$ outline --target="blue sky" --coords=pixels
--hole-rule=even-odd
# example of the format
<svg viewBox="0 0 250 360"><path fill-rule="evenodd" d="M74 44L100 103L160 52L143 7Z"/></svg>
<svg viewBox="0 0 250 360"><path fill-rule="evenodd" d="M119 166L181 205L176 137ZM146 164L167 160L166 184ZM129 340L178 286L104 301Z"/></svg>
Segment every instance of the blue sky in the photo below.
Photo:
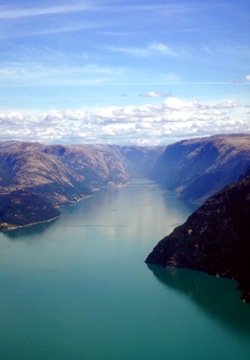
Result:
<svg viewBox="0 0 250 360"><path fill-rule="evenodd" d="M104 142L114 144L129 144L148 145L167 144L183 138L213 135L217 133L250 132L250 2L241 0L180 1L112 0L72 1L60 0L30 1L2 0L0 6L0 139L36 140L50 143L61 142Z"/></svg>

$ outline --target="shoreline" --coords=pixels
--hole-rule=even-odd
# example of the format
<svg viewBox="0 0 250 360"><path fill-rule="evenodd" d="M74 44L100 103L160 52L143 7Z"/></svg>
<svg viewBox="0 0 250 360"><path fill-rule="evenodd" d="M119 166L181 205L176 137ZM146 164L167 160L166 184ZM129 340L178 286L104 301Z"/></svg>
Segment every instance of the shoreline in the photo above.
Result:
<svg viewBox="0 0 250 360"><path fill-rule="evenodd" d="M61 217L62 214L60 213L59 215L50 219L45 220L32 223L29 223L25 225L14 225L6 223L3 223L7 225L7 227L5 228L0 228L0 232L6 232L23 228L29 227L35 225L41 224L44 223L48 223L53 221L56 220ZM2 224L1 227L3 226Z"/></svg>
<svg viewBox="0 0 250 360"><path fill-rule="evenodd" d="M62 216L63 210L67 208L68 207L77 205L80 202L86 199L91 197L97 192L103 189L110 190L120 189L126 186L128 183L124 184L118 183L120 184L114 184L114 186L109 187L109 184L100 188L92 189L93 193L89 195L85 195L78 199L73 202L64 205L60 207L56 207L54 208L60 210L60 214L59 215L49 219L41 221L33 222L23 225L16 225L8 223L4 223L0 224L0 232L6 232L15 230L19 229L33 226L44 223L48 223L53 221L56 220Z"/></svg>

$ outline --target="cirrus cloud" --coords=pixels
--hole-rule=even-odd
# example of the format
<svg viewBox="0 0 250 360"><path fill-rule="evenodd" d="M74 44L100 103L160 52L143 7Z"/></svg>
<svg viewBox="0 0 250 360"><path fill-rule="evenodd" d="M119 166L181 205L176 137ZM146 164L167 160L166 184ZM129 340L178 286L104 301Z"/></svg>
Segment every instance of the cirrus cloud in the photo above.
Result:
<svg viewBox="0 0 250 360"><path fill-rule="evenodd" d="M114 52L123 53L123 54L135 57L142 57L142 58L160 55L170 57L177 57L181 54L179 52L171 48L167 45L162 43L154 43L144 47L128 47L110 46L106 46L105 49L106 50Z"/></svg>

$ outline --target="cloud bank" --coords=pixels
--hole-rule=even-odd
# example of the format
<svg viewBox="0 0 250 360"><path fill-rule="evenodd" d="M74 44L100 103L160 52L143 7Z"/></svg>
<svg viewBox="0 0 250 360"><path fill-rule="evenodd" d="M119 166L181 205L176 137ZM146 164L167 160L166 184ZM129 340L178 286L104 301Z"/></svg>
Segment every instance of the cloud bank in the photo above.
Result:
<svg viewBox="0 0 250 360"><path fill-rule="evenodd" d="M166 99L159 105L146 104L138 106L133 105L121 107L113 106L102 108L96 111L88 111L83 109L58 111L54 110L41 114L30 116L17 112L6 114L0 114L1 140L38 141L48 143L104 143L122 145L128 144L143 145L165 145L183 139L225 133L250 133L250 126L248 109L230 100L212 104L202 103L196 100L187 100L171 97Z"/></svg>

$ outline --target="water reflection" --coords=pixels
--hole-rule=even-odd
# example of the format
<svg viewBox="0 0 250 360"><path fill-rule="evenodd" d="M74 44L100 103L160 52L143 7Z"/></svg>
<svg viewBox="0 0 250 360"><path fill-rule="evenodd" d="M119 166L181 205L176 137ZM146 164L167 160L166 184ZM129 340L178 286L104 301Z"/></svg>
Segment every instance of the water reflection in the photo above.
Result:
<svg viewBox="0 0 250 360"><path fill-rule="evenodd" d="M34 236L39 237L49 230L59 231L60 227L67 234L78 228L79 231L92 227L96 229L101 228L105 231L107 239L113 239L119 237L121 232L126 233L127 237L132 243L135 238L143 242L147 239L161 238L182 222L190 212L190 206L181 201L176 200L175 195L168 191L164 190L154 182L142 179L137 179L124 188L111 190L103 189L97 192L91 197L87 198L72 206L67 207L63 209L61 217L52 221L10 231L4 233L5 236L12 240L31 238Z"/></svg>
<svg viewBox="0 0 250 360"><path fill-rule="evenodd" d="M34 225L16 229L4 232L3 234L12 240L18 240L19 238L30 237L31 237L35 235L39 235L43 233L49 229L57 220L58 219L56 219L49 222L46 222Z"/></svg>
<svg viewBox="0 0 250 360"><path fill-rule="evenodd" d="M137 181L122 189L111 191L102 190L74 206L64 209L61 218L54 222L16 230L7 234L0 234L1 289L0 306L1 359L10 360L45 359L138 359L200 359L223 359L248 359L249 348L248 307L236 299L241 294L234 290L234 283L199 275L185 271L172 273L158 268L154 271L155 279L142 262L160 238L164 236L174 223L182 223L191 210L152 182ZM202 351L208 348L212 347L203 356ZM221 284L227 284L220 289Z"/></svg>
<svg viewBox="0 0 250 360"><path fill-rule="evenodd" d="M201 272L184 269L167 269L159 266L149 265L149 268L160 283L171 288L183 293L210 317L212 317L219 321L225 326L229 327L237 333L246 336L250 338L250 304L245 304L239 300L237 302L237 297L240 298L240 292L236 292L237 283L231 280L218 278Z"/></svg>
<svg viewBox="0 0 250 360"><path fill-rule="evenodd" d="M76 206L68 207L57 221L57 227L61 226L72 230L78 228L83 230L92 227L96 229L101 228L105 231L107 240L119 238L122 235L126 236L127 241L134 243L134 240L145 242L149 239L160 238L164 236L176 225L180 224L186 216L190 213L190 209L184 203L176 201L175 195L169 196L169 191L167 194L154 182L137 179L127 186L123 188L110 190L103 189L94 194L92 198L88 198L77 204Z"/></svg>

